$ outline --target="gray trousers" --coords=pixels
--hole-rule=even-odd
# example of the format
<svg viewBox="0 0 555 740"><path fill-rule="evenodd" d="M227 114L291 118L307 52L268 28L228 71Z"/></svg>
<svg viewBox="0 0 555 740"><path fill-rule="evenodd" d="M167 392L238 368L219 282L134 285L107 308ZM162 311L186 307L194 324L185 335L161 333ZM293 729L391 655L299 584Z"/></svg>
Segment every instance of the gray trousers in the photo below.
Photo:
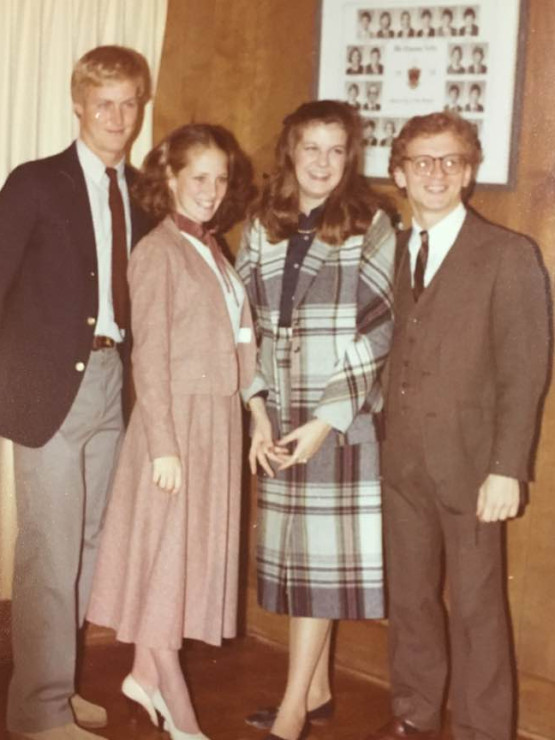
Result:
<svg viewBox="0 0 555 740"><path fill-rule="evenodd" d="M15 445L14 452L18 531L15 553L12 613L12 633L14 668L8 699L8 729L15 732L37 732L73 722L69 699L75 692L75 677L78 630L83 624L89 597L96 553L115 461L123 430L121 405L122 365L116 348L92 352L79 391L62 426L44 446L36 449Z"/></svg>

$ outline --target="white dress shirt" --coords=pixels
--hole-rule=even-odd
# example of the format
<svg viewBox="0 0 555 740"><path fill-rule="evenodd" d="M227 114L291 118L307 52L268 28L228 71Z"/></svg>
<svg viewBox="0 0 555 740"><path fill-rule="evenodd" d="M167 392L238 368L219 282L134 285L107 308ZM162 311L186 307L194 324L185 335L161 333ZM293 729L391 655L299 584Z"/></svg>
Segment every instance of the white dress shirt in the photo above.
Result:
<svg viewBox="0 0 555 740"><path fill-rule="evenodd" d="M427 229L429 242L428 258L424 275L424 287L428 286L443 262L457 238L466 216L466 209L462 202L445 217L431 228ZM421 246L420 232L425 230L413 217L412 230L408 245L410 259L411 281L414 286L414 274L417 256Z"/></svg>
<svg viewBox="0 0 555 740"><path fill-rule="evenodd" d="M124 337L124 332L120 330L114 320L111 279L112 271L112 237L111 214L108 198L109 192L109 180L105 171L107 166L92 152L82 140L77 139L77 155L85 177L93 224L97 255L98 273L98 297L99 305L95 331L95 335L107 336L120 343ZM125 174L125 161L123 158L115 167L117 174L119 187L123 198L126 226L127 248L129 253L131 241L131 222L129 196Z"/></svg>
<svg viewBox="0 0 555 740"><path fill-rule="evenodd" d="M245 290L243 285L233 272L229 269L227 272L229 278L232 283L234 290L229 292L223 277L216 263L209 247L189 233L182 232L183 236L190 242L212 270L217 278L222 290L231 323L236 345L240 342L250 341L250 335L248 339L244 336L245 332L240 331L242 309L245 296Z"/></svg>

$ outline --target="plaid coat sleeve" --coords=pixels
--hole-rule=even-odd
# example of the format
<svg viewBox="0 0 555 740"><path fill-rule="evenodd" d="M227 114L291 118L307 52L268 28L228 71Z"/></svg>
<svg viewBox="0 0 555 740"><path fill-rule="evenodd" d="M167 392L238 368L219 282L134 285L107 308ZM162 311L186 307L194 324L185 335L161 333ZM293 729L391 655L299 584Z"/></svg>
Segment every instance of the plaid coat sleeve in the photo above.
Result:
<svg viewBox="0 0 555 740"><path fill-rule="evenodd" d="M245 287L251 309L254 327L257 334L257 345L261 344L259 338L260 331L257 313L258 303L255 269L256 262L252 259L253 239L256 235L256 228L248 224L243 233L239 250L236 260L235 268ZM247 388L241 389L242 402L247 403L250 398L258 393L268 391L268 383L262 371L260 360L260 355L257 351L257 357L255 375L253 381Z"/></svg>
<svg viewBox="0 0 555 740"><path fill-rule="evenodd" d="M339 358L334 369L313 412L316 417L325 421L338 431L345 433L363 406L375 413L380 411L383 404L379 376L388 354L393 329L392 286L395 246L395 235L388 217L379 211L364 238L361 250L358 279L356 333Z"/></svg>

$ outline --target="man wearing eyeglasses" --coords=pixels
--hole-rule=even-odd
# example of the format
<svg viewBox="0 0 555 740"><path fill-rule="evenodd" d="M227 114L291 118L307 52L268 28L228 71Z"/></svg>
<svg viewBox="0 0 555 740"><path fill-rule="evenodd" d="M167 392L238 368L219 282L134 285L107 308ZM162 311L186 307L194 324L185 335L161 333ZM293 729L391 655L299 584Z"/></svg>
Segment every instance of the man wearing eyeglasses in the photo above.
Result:
<svg viewBox="0 0 555 740"><path fill-rule="evenodd" d="M528 479L538 417L547 374L549 349L547 281L535 247L524 237L485 221L464 203L483 156L474 126L452 113L445 112L409 119L393 143L389 170L397 186L406 193L412 212L412 227L399 236L397 275L395 285L396 325L387 373L383 462L385 530L389 602L389 633L393 720L369 737L375 740L402 738L429 740L439 736L447 676L451 676L453 740L510 740L514 731L513 674L502 545L504 521L518 515L521 488ZM445 609L441 595L445 575L448 586L450 657L449 671Z"/></svg>
<svg viewBox="0 0 555 740"><path fill-rule="evenodd" d="M106 725L106 710L83 699L75 690L78 630L83 625L111 474L122 431L122 362L129 339L129 310L126 276L127 252L149 227L145 217L134 205L127 189L135 173L125 164L125 154L140 125L142 108L149 96L150 78L146 59L131 49L108 45L89 51L76 63L71 83L74 110L79 120L79 137L67 150L46 159L25 163L10 174L0 194L0 435L13 439L18 526L14 568L12 631L14 670L9 692L7 724L13 738L40 740L86 740L98 737L82 728L97 728Z"/></svg>

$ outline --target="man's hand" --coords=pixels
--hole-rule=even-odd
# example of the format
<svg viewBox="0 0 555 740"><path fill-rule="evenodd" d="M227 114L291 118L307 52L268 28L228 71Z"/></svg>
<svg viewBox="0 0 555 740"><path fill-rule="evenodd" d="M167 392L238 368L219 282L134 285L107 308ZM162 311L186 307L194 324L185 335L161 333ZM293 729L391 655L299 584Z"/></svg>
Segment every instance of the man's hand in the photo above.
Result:
<svg viewBox="0 0 555 740"><path fill-rule="evenodd" d="M170 493L177 493L181 486L182 478L182 467L179 457L175 456L167 456L154 459L152 464L153 472L152 480L160 489Z"/></svg>
<svg viewBox="0 0 555 740"><path fill-rule="evenodd" d="M503 521L509 518L515 517L518 511L520 500L520 485L518 480L510 477L490 473L480 488L477 507L477 517L482 522L490 522Z"/></svg>

